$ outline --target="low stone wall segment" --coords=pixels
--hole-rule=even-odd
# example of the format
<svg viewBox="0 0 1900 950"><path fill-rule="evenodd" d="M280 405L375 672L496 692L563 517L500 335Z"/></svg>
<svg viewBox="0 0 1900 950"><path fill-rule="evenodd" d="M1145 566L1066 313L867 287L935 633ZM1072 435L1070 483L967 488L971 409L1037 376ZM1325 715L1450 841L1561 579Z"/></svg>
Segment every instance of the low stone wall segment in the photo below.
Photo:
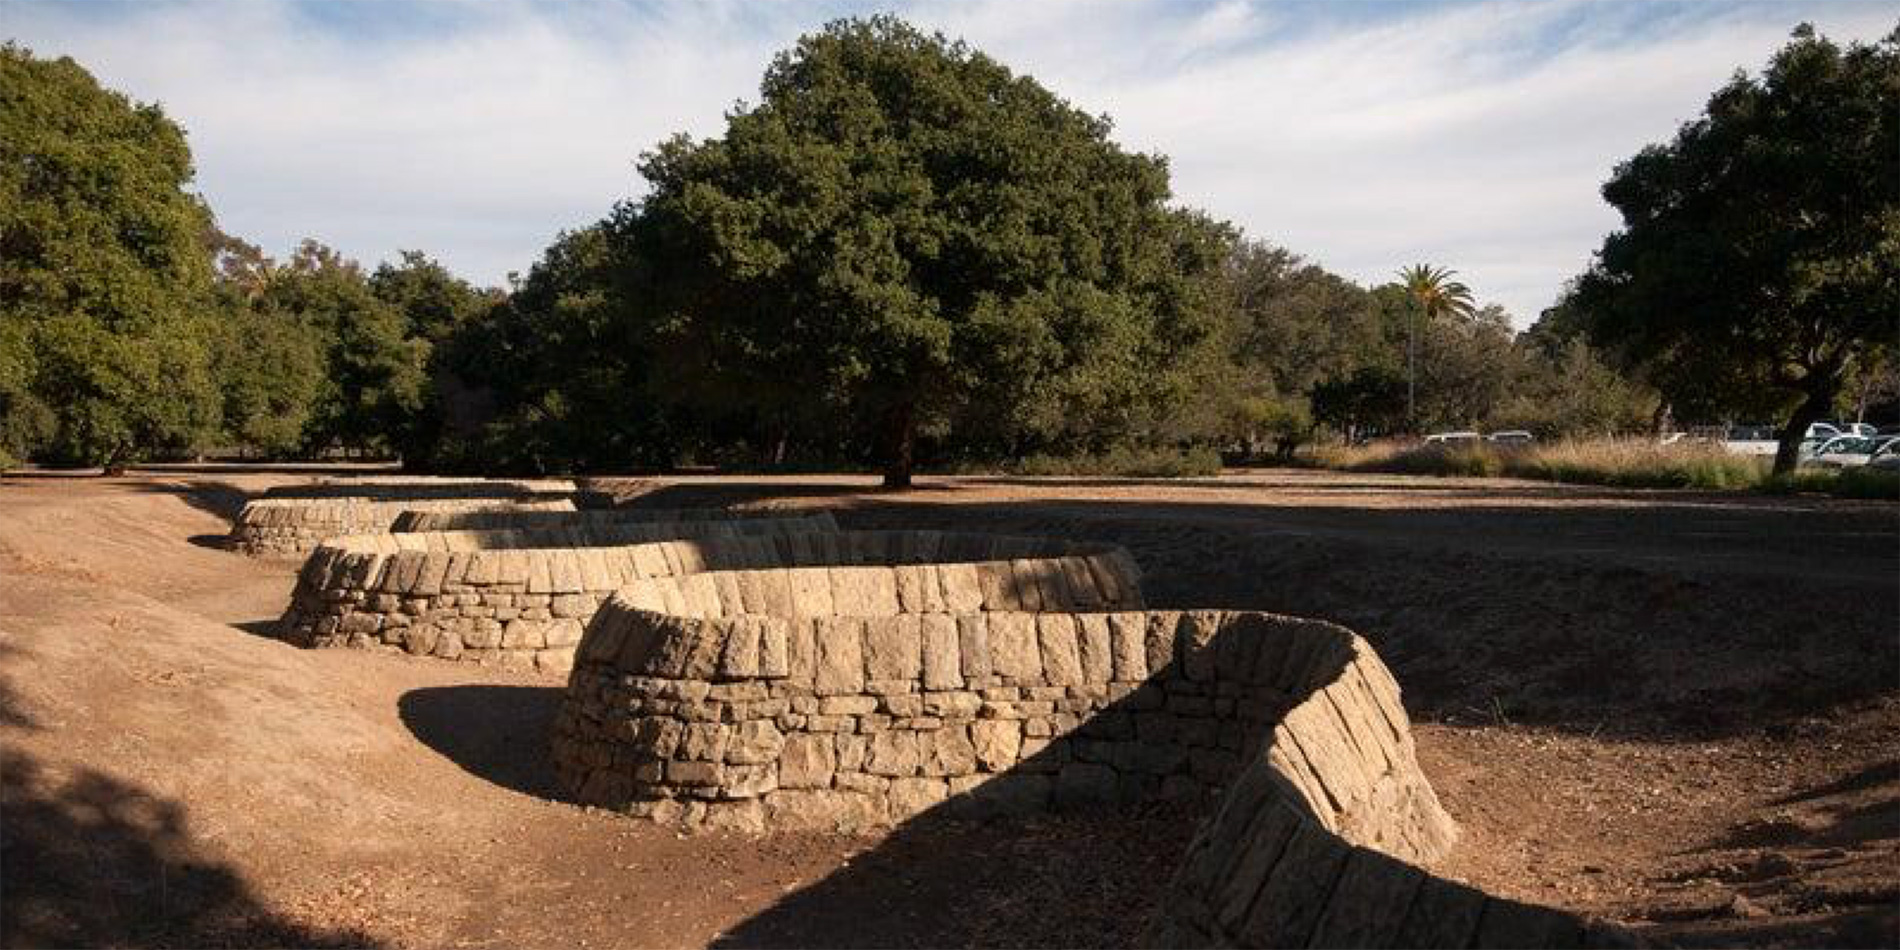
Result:
<svg viewBox="0 0 1900 950"><path fill-rule="evenodd" d="M1331 625L1255 613L1100 611L1106 598L1099 587L1077 598L1070 571L1053 571L1070 589L1044 593L1045 611L986 610L979 592L952 582L937 596L878 589L879 577L853 578L849 616L810 612L790 571L657 579L623 589L598 616L581 648L554 740L562 783L583 802L703 824L747 828L891 824L960 795L967 810L1021 810L1203 794L1224 786L1250 751L1264 742L1277 767L1293 778L1326 828L1417 860L1437 857L1456 834L1417 768L1396 686L1362 639ZM726 611L731 604L765 604L768 612Z"/></svg>
<svg viewBox="0 0 1900 950"><path fill-rule="evenodd" d="M427 509L402 512L389 530L396 532L523 530L653 523L683 523L781 518L804 518L810 523L826 522L832 532L838 529L834 516L825 510L776 509L738 510L717 509L608 508L567 511L551 510L536 511L481 509L475 510Z"/></svg>
<svg viewBox="0 0 1900 950"><path fill-rule="evenodd" d="M1634 945L1629 933L1563 911L1494 897L1421 869L1449 852L1458 833L1419 767L1398 685L1365 640L1333 624L1250 611L1143 611L1134 584L1052 559L1010 561L1008 567L721 571L638 580L610 597L585 631L554 728L553 755L559 782L574 800L685 827L748 831L864 829L898 824L921 814L975 817L1189 796L1214 800L1143 939L1149 946L1242 947L1292 946L1567 947Z"/></svg>
<svg viewBox="0 0 1900 950"><path fill-rule="evenodd" d="M804 565L794 573L809 604L832 604L832 582L846 604L857 589L855 564L915 564L917 575L945 571L972 578L997 605L1041 602L1032 561L1025 557L983 571L968 563L1037 554L1055 556L1073 570L1110 575L1134 597L1139 585L1132 561L1120 548L988 535L929 532L835 532L828 513L673 523L600 525L526 531L442 532L366 535L332 540L309 555L277 635L298 646L385 649L444 658L567 670L584 626L612 592L644 579L689 575L708 571Z"/></svg>
<svg viewBox="0 0 1900 950"><path fill-rule="evenodd" d="M255 557L301 557L330 539L390 531L404 513L420 510L440 511L543 512L575 511L575 498L563 496L523 496L512 500L492 497L384 500L373 501L318 498L268 498L247 502L234 522L228 541L236 550Z"/></svg>

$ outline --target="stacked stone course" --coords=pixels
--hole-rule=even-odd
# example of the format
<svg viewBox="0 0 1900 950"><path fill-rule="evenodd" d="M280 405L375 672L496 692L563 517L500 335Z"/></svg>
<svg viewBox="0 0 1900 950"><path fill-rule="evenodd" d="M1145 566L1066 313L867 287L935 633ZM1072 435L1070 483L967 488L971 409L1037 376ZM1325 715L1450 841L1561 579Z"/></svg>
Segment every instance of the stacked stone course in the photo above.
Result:
<svg viewBox="0 0 1900 950"><path fill-rule="evenodd" d="M835 522L828 513L681 523L628 524L525 531L441 532L369 535L332 540L310 554L277 634L300 646L402 650L415 655L566 670L583 629L603 601L617 589L644 578L686 575L712 570L797 564L836 565L985 557L997 552L1075 554L1077 562L1103 561L1092 569L1120 572L1134 583L1132 562L1118 549L980 535L948 535L931 532L834 532ZM823 594L827 571L815 568Z"/></svg>
<svg viewBox="0 0 1900 950"><path fill-rule="evenodd" d="M1265 738L1277 767L1298 782L1324 828L1422 860L1442 852L1454 832L1417 768L1396 685L1361 639L1332 625L1256 613L1100 611L1139 602L1133 586L1105 589L1088 575L1057 568L1039 575L1040 612L990 608L976 577L1014 569L978 564L968 572L938 573L938 587L900 578L900 569L860 569L822 611L801 595L797 571L732 572L648 581L624 588L596 618L579 652L555 735L556 766L564 785L585 802L697 825L744 828L869 826L893 823L945 802L972 814L1204 794L1222 786Z"/></svg>
<svg viewBox="0 0 1900 950"><path fill-rule="evenodd" d="M493 512L504 515L517 512L571 512L577 508L573 497L524 496L514 500L493 497L380 500L313 498L266 498L247 503L235 521L228 541L235 549L255 557L301 557L330 539L390 531L405 513L419 511Z"/></svg>
<svg viewBox="0 0 1900 950"><path fill-rule="evenodd" d="M396 519L391 529L395 532L483 531L502 530L543 530L557 528L611 526L622 524L674 523L684 524L707 521L727 521L763 518L802 518L813 524L829 524L829 530L837 530L835 519L828 511L785 509L735 510L717 509L607 508L569 511L556 510L534 511L482 509L472 510L439 509L406 511Z"/></svg>

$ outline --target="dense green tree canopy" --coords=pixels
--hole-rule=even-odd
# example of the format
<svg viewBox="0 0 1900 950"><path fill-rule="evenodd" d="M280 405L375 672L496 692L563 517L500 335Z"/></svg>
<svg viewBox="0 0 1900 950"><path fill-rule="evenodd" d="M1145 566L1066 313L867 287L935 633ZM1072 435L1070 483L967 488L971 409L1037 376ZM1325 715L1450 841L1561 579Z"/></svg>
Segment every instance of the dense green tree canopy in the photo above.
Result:
<svg viewBox="0 0 1900 950"><path fill-rule="evenodd" d="M1712 97L1703 116L1684 125L1671 142L1649 147L1616 169L1603 194L1623 215L1623 228L1606 238L1594 267L1580 279L1571 301L1593 342L1632 364L1643 364L1673 402L1706 393L1775 387L1793 407L1776 461L1778 471L1794 467L1798 440L1809 424L1829 413L1854 367L1893 348L1900 325L1900 31L1873 45L1837 46L1803 26L1757 78L1740 74Z"/></svg>
<svg viewBox="0 0 1900 950"><path fill-rule="evenodd" d="M315 241L305 241L288 263L272 266L254 307L276 319L293 320L311 329L323 347L323 374L302 435L306 450L314 451L336 447L386 455L415 414L422 408L429 343L408 336L409 319L402 310L378 298L358 265Z"/></svg>
<svg viewBox="0 0 1900 950"><path fill-rule="evenodd" d="M1226 235L1203 219L1171 208L1164 160L1123 151L1110 140L1108 120L1086 114L979 52L883 17L835 23L779 56L765 73L760 104L732 112L724 136L701 142L676 137L646 157L642 166L653 193L635 209L643 256L671 278L657 302L669 322L722 373L769 399L821 401L875 429L875 450L893 484L907 482L917 433L976 418L991 429L1073 446L1140 424L1142 409L1180 392L1180 358L1212 332L1197 275L1217 265Z"/></svg>
<svg viewBox="0 0 1900 950"><path fill-rule="evenodd" d="M206 441L218 424L219 400L211 359L210 265L202 243L210 218L199 200L186 190L194 174L184 133L159 110L100 87L90 74L70 59L43 60L12 44L0 47L0 440L0 454L33 454L54 461L114 464L155 452L184 452Z"/></svg>

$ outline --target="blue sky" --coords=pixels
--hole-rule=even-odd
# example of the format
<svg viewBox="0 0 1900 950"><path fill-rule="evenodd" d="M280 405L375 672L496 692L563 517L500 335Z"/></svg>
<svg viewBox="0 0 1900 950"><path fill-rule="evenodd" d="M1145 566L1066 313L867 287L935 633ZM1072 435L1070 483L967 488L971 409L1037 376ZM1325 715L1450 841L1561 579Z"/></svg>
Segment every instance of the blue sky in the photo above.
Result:
<svg viewBox="0 0 1900 950"><path fill-rule="evenodd" d="M632 165L638 154L673 132L715 135L735 100L752 98L770 55L833 17L887 11L969 41L1091 112L1111 115L1122 145L1169 155L1177 198L1364 283L1382 282L1403 265L1425 260L1457 268L1483 300L1503 304L1523 327L1548 305L1617 221L1597 191L1616 162L1674 133L1738 67L1755 71L1804 19L1838 41L1878 39L1900 22L1888 3L1738 3L1583 0L1453 3L1259 3L1177 0L966 0L885 4L774 2L458 2L198 0L133 3L0 1L0 33L44 55L71 55L135 100L160 102L190 133L199 184L225 228L280 255L309 235L369 264L416 247L485 284L526 269L560 230L585 225L644 188Z"/></svg>

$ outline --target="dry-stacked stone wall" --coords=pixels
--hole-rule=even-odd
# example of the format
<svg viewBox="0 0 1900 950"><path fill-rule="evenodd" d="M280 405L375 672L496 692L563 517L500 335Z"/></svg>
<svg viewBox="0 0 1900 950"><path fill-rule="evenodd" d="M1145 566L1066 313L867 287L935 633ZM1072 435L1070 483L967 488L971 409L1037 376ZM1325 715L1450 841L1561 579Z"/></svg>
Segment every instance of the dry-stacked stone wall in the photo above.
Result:
<svg viewBox="0 0 1900 950"><path fill-rule="evenodd" d="M1458 834L1418 766L1398 686L1366 641L1336 625L1255 612L1127 610L1140 602L1132 572L1103 575L1066 559L957 565L718 571L637 581L614 594L586 630L555 725L553 752L559 781L579 801L692 827L745 830L842 829L893 824L922 813L976 816L1219 792L1143 939L1165 947L1571 947L1632 945L1629 934L1564 911L1494 897L1421 869L1447 852Z"/></svg>
<svg viewBox="0 0 1900 950"><path fill-rule="evenodd" d="M374 500L323 498L266 498L246 503L233 525L228 541L236 550L257 557L301 557L330 539L390 531L405 512L420 510L437 511L493 511L498 513L574 511L577 503L571 495L521 495L511 499L494 497L414 498L395 500Z"/></svg>
<svg viewBox="0 0 1900 950"><path fill-rule="evenodd" d="M265 498L375 501L450 499L506 499L529 495L571 494L580 490L575 482L567 479L512 479L433 477L396 475L330 478L270 487L262 493Z"/></svg>
<svg viewBox="0 0 1900 950"><path fill-rule="evenodd" d="M734 569L813 564L807 587L828 582L827 566L990 559L1001 556L1070 555L1079 569L1119 574L1134 589L1133 563L1117 548L931 532L835 532L829 514L786 514L782 517L514 531L397 533L337 539L320 547L308 558L278 629L280 637L301 646L388 649L443 658L567 669L585 624L612 592L641 579ZM995 604L1022 604L1015 577L993 583ZM932 570L959 570L954 563ZM1032 572L1021 582L1034 585Z"/></svg>
<svg viewBox="0 0 1900 950"><path fill-rule="evenodd" d="M1271 746L1268 758L1255 757L1239 774L1215 813L1202 824L1142 940L1144 946L1167 948L1264 947L1568 948L1636 946L1633 936L1618 928L1562 910L1501 898L1432 874L1406 860L1424 857L1363 840L1348 829L1331 828L1294 773L1274 763Z"/></svg>
<svg viewBox="0 0 1900 950"><path fill-rule="evenodd" d="M405 512L397 518L391 530L399 532L517 530L607 526L629 524L748 520L762 518L805 518L809 524L829 524L829 530L837 530L834 516L823 510L806 511L783 509L736 510L699 508L677 509L647 508L608 508L575 511L459 510L417 510Z"/></svg>
<svg viewBox="0 0 1900 950"><path fill-rule="evenodd" d="M958 570L867 568L835 573L829 597L805 595L799 571L726 572L642 582L620 591L596 618L579 652L555 735L556 766L564 784L584 802L687 822L754 829L888 824L947 802L976 814L1196 795L1222 787L1250 754L1263 754L1300 789L1324 828L1411 858L1433 858L1451 842L1454 831L1417 767L1396 684L1362 640L1337 626L1258 613L1114 611L1139 599L1128 584L1101 585L1091 573L1058 567L1037 574L1035 613L1012 604L991 607L983 577L1018 573L1014 565L977 564Z"/></svg>

